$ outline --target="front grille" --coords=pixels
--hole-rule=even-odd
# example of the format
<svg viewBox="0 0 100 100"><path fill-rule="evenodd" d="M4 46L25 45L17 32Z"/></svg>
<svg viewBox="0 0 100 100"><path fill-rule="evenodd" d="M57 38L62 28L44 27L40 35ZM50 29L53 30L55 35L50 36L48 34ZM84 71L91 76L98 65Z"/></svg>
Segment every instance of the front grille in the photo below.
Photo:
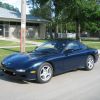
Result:
<svg viewBox="0 0 100 100"><path fill-rule="evenodd" d="M12 75L14 75L13 72L5 70L4 72L7 74Z"/></svg>
<svg viewBox="0 0 100 100"><path fill-rule="evenodd" d="M2 63L1 69L4 73L10 75L10 76L14 76L22 78L26 78L27 76L23 73L18 73L14 72L11 70L5 67L8 67L6 66L3 64Z"/></svg>
<svg viewBox="0 0 100 100"><path fill-rule="evenodd" d="M12 71L8 70L4 64L2 64L1 69L3 72L9 75L15 76L13 75L15 75Z"/></svg>

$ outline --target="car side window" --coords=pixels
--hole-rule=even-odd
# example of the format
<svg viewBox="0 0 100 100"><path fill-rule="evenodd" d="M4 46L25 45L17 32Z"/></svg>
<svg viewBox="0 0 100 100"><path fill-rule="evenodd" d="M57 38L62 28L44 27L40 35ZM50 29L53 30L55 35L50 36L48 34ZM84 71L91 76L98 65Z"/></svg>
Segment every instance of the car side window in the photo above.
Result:
<svg viewBox="0 0 100 100"><path fill-rule="evenodd" d="M72 42L68 44L67 45L65 48L65 50L73 49L74 50L80 49L80 45L78 43Z"/></svg>

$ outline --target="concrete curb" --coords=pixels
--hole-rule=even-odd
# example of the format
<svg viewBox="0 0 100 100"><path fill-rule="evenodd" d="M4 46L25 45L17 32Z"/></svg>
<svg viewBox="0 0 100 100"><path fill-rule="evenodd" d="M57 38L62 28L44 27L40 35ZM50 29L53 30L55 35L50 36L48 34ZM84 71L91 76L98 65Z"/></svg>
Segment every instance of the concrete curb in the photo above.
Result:
<svg viewBox="0 0 100 100"><path fill-rule="evenodd" d="M42 44L42 42L37 42L33 40L33 41L26 40L26 43L33 45L38 46ZM17 42L19 43L21 41L17 39L14 39L4 38L0 38L0 40L8 41Z"/></svg>

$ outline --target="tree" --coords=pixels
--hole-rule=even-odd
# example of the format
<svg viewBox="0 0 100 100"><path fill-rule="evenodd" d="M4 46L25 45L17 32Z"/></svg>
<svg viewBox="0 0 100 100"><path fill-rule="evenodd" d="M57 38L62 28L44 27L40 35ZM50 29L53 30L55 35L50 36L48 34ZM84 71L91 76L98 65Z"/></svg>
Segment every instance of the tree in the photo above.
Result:
<svg viewBox="0 0 100 100"><path fill-rule="evenodd" d="M32 15L41 17L46 19L51 20L52 16L52 11L51 7L52 5L51 0L28 0L28 4L30 5L32 9L31 8L30 12ZM29 4L32 3L32 5Z"/></svg>
<svg viewBox="0 0 100 100"><path fill-rule="evenodd" d="M85 23L88 23L91 19L92 18L94 13L98 10L96 9L97 5L95 1L96 0L69 0L69 2L66 2L66 6L62 9L61 14L61 16L65 16L63 18L67 20L68 20L72 21L76 23L76 27L77 39L80 40L80 33L83 27L84 28L85 27ZM68 13L65 13L66 12Z"/></svg>
<svg viewBox="0 0 100 100"><path fill-rule="evenodd" d="M100 18L100 4L98 7L99 1L99 0L95 1L97 0L28 0L34 3L31 4L34 4L34 9L33 7L34 14L36 14L42 17L43 16L43 18L48 18L48 17L46 13L50 14L52 22L52 26L53 24L55 28L56 31L54 32L58 32L59 30L59 25L62 31L65 29L61 26L66 26L67 28L67 30L69 30L68 27L69 29L68 25L74 25L76 26L72 28L76 28L77 38L79 41L80 39L80 33L83 31L87 31L87 29L90 29L86 27L87 25L89 28L90 22L91 23L97 23L96 19ZM47 8L44 7L44 6L48 3L46 2L50 2L49 10L50 9L52 10L48 11L47 12ZM92 25L96 25L97 28L99 24L99 22L97 26L97 24L91 24ZM41 9L43 13L41 14L40 15L40 13ZM94 28L92 27L90 27L90 28ZM96 30L98 29L96 28L95 28ZM43 6L44 8L43 10ZM43 14L45 15L41 15Z"/></svg>
<svg viewBox="0 0 100 100"><path fill-rule="evenodd" d="M9 10L11 10L19 13L19 9L14 7L15 6L13 6L9 4L0 2L0 7L5 8Z"/></svg>

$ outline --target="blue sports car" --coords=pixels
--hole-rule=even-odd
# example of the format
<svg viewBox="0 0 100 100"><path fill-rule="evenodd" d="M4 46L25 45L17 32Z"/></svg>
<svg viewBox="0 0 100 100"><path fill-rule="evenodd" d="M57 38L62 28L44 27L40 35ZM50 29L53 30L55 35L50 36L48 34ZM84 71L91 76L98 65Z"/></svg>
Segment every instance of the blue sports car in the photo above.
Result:
<svg viewBox="0 0 100 100"><path fill-rule="evenodd" d="M73 70L75 70L79 68L83 68L87 70L92 70L94 66L94 64L98 59L98 52L96 49L90 48L86 46L78 41L72 40L53 40L51 41L45 42L45 43L38 47L33 51L30 53L16 53L9 56L4 59L1 64L2 64L1 68L3 72L11 76L24 80L34 80L34 79L41 83L45 83L49 81L53 76L59 74Z"/></svg>

